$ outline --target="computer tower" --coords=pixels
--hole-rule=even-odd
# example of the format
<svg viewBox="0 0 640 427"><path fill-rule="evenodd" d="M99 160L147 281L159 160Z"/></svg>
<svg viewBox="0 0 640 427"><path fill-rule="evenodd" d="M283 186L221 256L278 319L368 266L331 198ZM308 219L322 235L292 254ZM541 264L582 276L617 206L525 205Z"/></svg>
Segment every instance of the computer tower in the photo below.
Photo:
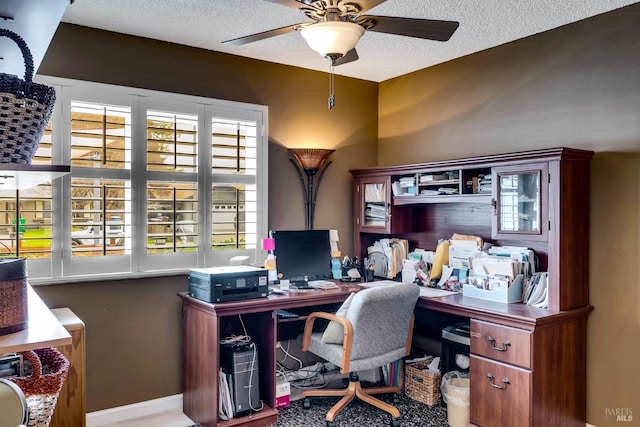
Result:
<svg viewBox="0 0 640 427"><path fill-rule="evenodd" d="M258 356L257 349L254 343L246 344L223 344L220 348L220 366L226 375L232 402L234 416L252 410L256 411L261 409L261 405L259 393L259 383Z"/></svg>

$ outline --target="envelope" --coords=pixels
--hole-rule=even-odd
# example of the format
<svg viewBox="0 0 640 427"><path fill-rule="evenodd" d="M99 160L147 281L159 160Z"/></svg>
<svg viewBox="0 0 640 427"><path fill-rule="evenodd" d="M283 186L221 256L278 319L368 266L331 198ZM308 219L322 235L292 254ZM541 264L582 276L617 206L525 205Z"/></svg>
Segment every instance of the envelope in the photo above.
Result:
<svg viewBox="0 0 640 427"><path fill-rule="evenodd" d="M461 242L465 242L465 244L459 244L452 240L449 250L449 264L452 268L469 269L471 268L471 260L477 256L480 250L474 241L459 241Z"/></svg>
<svg viewBox="0 0 640 427"><path fill-rule="evenodd" d="M505 276L512 279L519 274L520 267L520 263L512 260L509 258L485 256L472 259L472 270L474 274L492 276Z"/></svg>
<svg viewBox="0 0 640 427"><path fill-rule="evenodd" d="M488 253L494 255L508 257L515 261L523 263L523 273L528 276L535 274L535 260L534 251L526 247L508 246L495 246L488 249Z"/></svg>

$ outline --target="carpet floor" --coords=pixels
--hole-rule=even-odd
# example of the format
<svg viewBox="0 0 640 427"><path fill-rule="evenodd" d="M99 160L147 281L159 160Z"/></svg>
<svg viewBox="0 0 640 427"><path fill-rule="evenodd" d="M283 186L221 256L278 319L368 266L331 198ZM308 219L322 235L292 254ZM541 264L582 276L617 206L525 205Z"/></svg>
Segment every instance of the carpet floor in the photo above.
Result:
<svg viewBox="0 0 640 427"><path fill-rule="evenodd" d="M446 409L439 406L430 407L400 394L398 403L393 403L393 395L377 395L380 399L397 407L401 415L401 427L448 427ZM290 406L279 411L278 422L270 427L322 427L326 425L325 417L328 410L337 402L339 398L317 398L312 400L311 408L304 409L302 399L291 402ZM335 424L338 427L389 427L391 418L389 414L357 399L355 399L336 415Z"/></svg>
<svg viewBox="0 0 640 427"><path fill-rule="evenodd" d="M397 407L401 415L401 427L448 427L447 410L439 406L428 406L402 395L398 396L400 401L394 404L392 395L377 395L380 399ZM328 411L339 398L317 398L312 400L312 406L308 409L303 408L303 399L295 400L286 408L280 410L278 416L278 422L268 427L322 427L326 425L325 416ZM379 409L356 399L354 399L350 404L337 414L334 424L338 427L390 427L390 415ZM203 427L198 424L188 427Z"/></svg>

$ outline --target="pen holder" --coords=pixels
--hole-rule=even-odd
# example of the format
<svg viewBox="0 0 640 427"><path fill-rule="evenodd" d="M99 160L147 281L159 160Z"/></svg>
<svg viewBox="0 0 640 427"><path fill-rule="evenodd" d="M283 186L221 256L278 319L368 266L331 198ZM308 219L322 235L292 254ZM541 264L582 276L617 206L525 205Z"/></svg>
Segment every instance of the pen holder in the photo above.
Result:
<svg viewBox="0 0 640 427"><path fill-rule="evenodd" d="M345 256L345 257L342 263L342 279L340 280L347 281L361 281L360 267L358 261L357 263L357 258L350 258Z"/></svg>

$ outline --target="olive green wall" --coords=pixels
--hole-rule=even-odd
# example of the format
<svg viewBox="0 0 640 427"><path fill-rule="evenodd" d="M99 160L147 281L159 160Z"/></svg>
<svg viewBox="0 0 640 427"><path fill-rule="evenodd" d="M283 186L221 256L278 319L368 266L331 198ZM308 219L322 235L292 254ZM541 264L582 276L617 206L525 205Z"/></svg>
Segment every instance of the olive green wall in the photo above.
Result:
<svg viewBox="0 0 640 427"><path fill-rule="evenodd" d="M314 227L318 229L338 229L340 236L340 248L345 253L352 251L352 183L349 169L375 165L377 154L377 120L378 84L367 81L336 76L335 83L336 104L332 111L327 109L328 74L162 42L71 25L61 24L39 69L38 74L265 105L269 108L269 229L302 229L306 225L302 190L296 170L288 159L287 148L307 147L336 149L319 189ZM35 288L50 307L69 307L84 320L87 330L87 408L88 412L181 393L180 314L177 292L187 290L186 277L167 278L42 286Z"/></svg>
<svg viewBox="0 0 640 427"><path fill-rule="evenodd" d="M43 74L269 105L270 128L269 219L271 228L303 228L304 220L301 190L293 167L288 164L286 147L303 146L309 137L316 137L312 145L338 149L321 185L315 228L339 228L343 252L352 249L350 168L418 162L557 146L569 146L597 151L592 162L591 204L590 293L595 310L589 317L588 344L588 422L599 427L620 425L607 416L607 409L630 408L640 412L636 393L640 375L633 362L640 360L640 293L636 271L640 250L640 4L381 83L374 83L338 77L336 81L337 105L333 111L326 111L327 74L62 24L38 72ZM88 411L96 410L180 393L180 361L179 302L174 293L186 288L186 277L48 286L36 288L50 306L70 306L87 323L88 381Z"/></svg>
<svg viewBox="0 0 640 427"><path fill-rule="evenodd" d="M621 425L608 412L617 409L631 409L634 417L632 425L640 425L640 403L637 390L640 383L640 370L635 368L640 356L640 296L637 271L640 250L640 3L629 7L385 82L380 85L379 138L379 164L391 165L560 146L566 146L596 151L591 167L590 258L590 301L596 307L588 321L588 415L587 422L599 427Z"/></svg>

